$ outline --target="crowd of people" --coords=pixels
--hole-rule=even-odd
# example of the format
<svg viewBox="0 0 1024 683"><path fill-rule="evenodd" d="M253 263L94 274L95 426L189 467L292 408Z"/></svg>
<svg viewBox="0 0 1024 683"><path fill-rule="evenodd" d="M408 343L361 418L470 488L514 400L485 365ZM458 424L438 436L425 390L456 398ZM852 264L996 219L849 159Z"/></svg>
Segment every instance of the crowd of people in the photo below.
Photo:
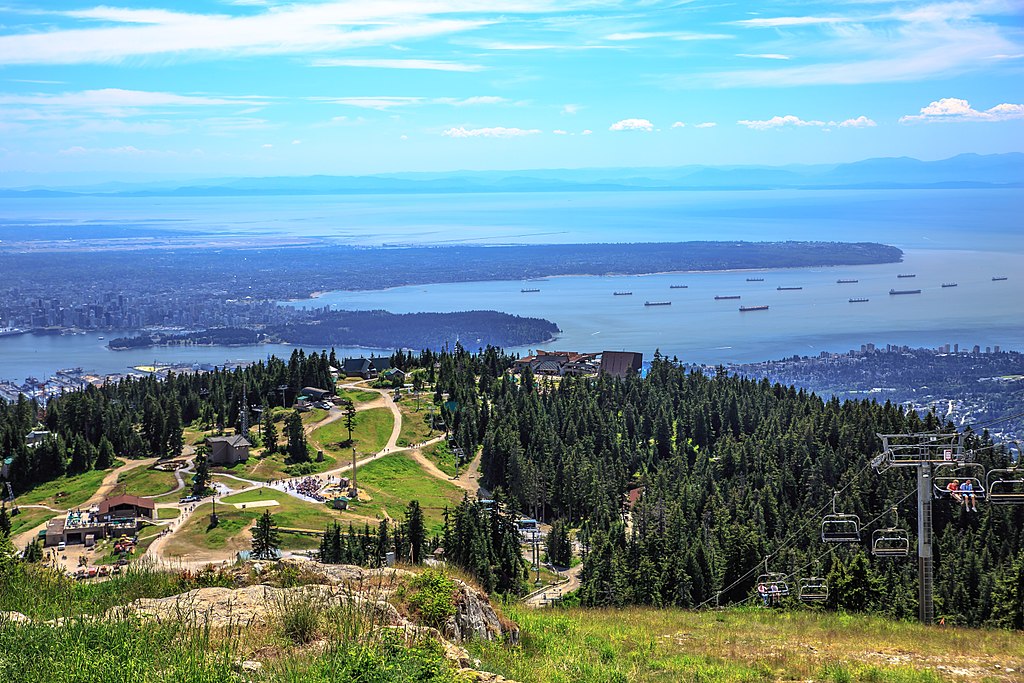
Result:
<svg viewBox="0 0 1024 683"><path fill-rule="evenodd" d="M319 477L313 476L308 476L297 479L281 480L279 483L285 491L292 492L320 502L325 502L326 498L319 493L325 483Z"/></svg>

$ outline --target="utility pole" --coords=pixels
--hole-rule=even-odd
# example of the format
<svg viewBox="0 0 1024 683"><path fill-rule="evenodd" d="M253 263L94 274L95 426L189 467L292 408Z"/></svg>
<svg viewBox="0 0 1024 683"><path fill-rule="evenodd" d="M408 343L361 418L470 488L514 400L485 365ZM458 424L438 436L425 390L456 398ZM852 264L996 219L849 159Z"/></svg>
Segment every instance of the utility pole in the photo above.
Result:
<svg viewBox="0 0 1024 683"><path fill-rule="evenodd" d="M245 382L243 382L243 390L241 404L241 435L247 439L249 438L249 408L247 398L247 386Z"/></svg>

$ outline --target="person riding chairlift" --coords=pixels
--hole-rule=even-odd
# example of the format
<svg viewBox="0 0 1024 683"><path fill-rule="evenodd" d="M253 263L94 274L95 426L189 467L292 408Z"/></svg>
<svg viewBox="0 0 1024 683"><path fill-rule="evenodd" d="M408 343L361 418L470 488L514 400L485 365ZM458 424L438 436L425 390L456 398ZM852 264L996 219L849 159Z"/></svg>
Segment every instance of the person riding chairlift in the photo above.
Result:
<svg viewBox="0 0 1024 683"><path fill-rule="evenodd" d="M976 502L976 496L973 491L973 484L968 478L960 485L959 490L962 497L965 510L970 510L977 513Z"/></svg>
<svg viewBox="0 0 1024 683"><path fill-rule="evenodd" d="M959 493L960 487L960 483L958 479L955 479L947 485L947 489L950 493L951 497L958 502L963 503L963 496Z"/></svg>

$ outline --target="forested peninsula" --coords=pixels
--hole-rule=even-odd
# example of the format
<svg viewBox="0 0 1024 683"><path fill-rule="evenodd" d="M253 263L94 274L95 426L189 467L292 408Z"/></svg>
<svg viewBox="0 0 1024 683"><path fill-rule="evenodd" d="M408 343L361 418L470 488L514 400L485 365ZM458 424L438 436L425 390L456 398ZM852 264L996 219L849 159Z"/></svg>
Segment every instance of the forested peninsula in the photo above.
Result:
<svg viewBox="0 0 1024 683"><path fill-rule="evenodd" d="M421 313L395 314L381 310L368 311L318 311L313 319L305 318L256 330L232 327L173 333L158 333L113 339L108 345L111 350L121 350L174 345L243 345L268 342L313 346L360 346L374 348L441 348L447 343L460 340L468 344L519 346L550 341L560 330L554 323L540 318L524 317L493 311L473 311L446 313Z"/></svg>

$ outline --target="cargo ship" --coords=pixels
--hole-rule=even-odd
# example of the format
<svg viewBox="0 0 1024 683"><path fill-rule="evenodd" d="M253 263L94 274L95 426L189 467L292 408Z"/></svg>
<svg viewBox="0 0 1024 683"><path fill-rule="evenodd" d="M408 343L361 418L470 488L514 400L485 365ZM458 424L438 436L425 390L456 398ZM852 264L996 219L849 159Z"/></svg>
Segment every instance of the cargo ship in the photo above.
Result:
<svg viewBox="0 0 1024 683"><path fill-rule="evenodd" d="M959 283L944 283L940 287L945 288L957 287Z"/></svg>
<svg viewBox="0 0 1024 683"><path fill-rule="evenodd" d="M740 312L758 311L768 310L770 306L766 305L758 305L754 306L740 306L739 309Z"/></svg>
<svg viewBox="0 0 1024 683"><path fill-rule="evenodd" d="M624 296L631 295L634 293L631 291L617 291L613 292L614 297L615 296Z"/></svg>
<svg viewBox="0 0 1024 683"><path fill-rule="evenodd" d="M1008 279L1006 276L995 276L991 277L992 281L1004 281Z"/></svg>
<svg viewBox="0 0 1024 683"><path fill-rule="evenodd" d="M521 293L532 293L538 292L542 291L538 288L523 288L522 290L521 288Z"/></svg>
<svg viewBox="0 0 1024 683"><path fill-rule="evenodd" d="M889 294L892 295L899 295L918 294L922 293L920 289L906 290L902 290L890 289Z"/></svg>
<svg viewBox="0 0 1024 683"><path fill-rule="evenodd" d="M848 303L858 303L867 302L870 300L867 298L850 298Z"/></svg>
<svg viewBox="0 0 1024 683"><path fill-rule="evenodd" d="M838 285L839 284L844 284L857 283L860 281L857 279L841 279L837 280Z"/></svg>
<svg viewBox="0 0 1024 683"><path fill-rule="evenodd" d="M670 285L670 289L684 289L688 288L688 285Z"/></svg>
<svg viewBox="0 0 1024 683"><path fill-rule="evenodd" d="M801 286L779 286L776 291L790 291L801 290L804 288Z"/></svg>
<svg viewBox="0 0 1024 683"><path fill-rule="evenodd" d="M667 306L671 305L671 301L645 301L644 306Z"/></svg>
<svg viewBox="0 0 1024 683"><path fill-rule="evenodd" d="M765 278L746 278L747 283L748 282L763 282Z"/></svg>
<svg viewBox="0 0 1024 683"><path fill-rule="evenodd" d="M912 278L916 277L916 274L898 274L897 278Z"/></svg>
<svg viewBox="0 0 1024 683"><path fill-rule="evenodd" d="M742 297L739 295L717 295L713 298L716 300L732 300L739 299Z"/></svg>

